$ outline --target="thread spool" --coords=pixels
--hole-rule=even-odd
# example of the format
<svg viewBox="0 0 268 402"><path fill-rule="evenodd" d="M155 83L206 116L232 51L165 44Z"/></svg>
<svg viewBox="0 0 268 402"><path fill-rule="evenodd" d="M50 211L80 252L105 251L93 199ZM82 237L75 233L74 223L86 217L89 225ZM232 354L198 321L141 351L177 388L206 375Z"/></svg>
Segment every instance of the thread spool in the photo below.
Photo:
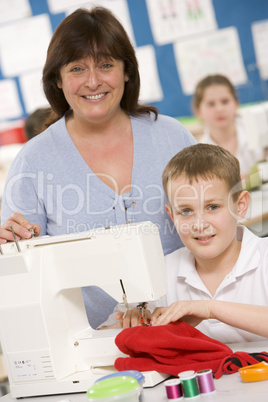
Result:
<svg viewBox="0 0 268 402"><path fill-rule="evenodd" d="M181 384L180 379L171 379L164 382L165 387L168 400L169 401L175 402L180 400L183 396Z"/></svg>
<svg viewBox="0 0 268 402"><path fill-rule="evenodd" d="M215 391L215 388L211 369L205 369L197 372L197 379L201 395L202 394L210 393Z"/></svg>
<svg viewBox="0 0 268 402"><path fill-rule="evenodd" d="M198 384L195 371L191 370L189 371L182 372L178 374L182 385L183 393L185 398L191 398L196 397L200 395Z"/></svg>

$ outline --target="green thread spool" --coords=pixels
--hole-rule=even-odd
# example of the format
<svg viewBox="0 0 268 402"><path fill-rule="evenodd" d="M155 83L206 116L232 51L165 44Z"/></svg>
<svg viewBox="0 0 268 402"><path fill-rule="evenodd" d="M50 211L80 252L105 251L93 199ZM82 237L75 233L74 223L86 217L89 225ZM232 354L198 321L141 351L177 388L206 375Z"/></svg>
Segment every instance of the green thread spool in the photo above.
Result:
<svg viewBox="0 0 268 402"><path fill-rule="evenodd" d="M183 390L184 396L186 398L191 398L196 397L200 395L198 384L195 371L190 370L192 371L187 371L180 373L179 372L179 376Z"/></svg>

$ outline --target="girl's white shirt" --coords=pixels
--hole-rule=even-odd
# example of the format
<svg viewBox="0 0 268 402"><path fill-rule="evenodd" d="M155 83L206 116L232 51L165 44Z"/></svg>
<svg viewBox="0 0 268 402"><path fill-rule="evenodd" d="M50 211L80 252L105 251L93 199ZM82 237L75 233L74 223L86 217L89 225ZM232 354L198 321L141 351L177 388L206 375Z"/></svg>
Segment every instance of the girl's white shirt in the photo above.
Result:
<svg viewBox="0 0 268 402"><path fill-rule="evenodd" d="M250 149L248 145L244 126L242 121L240 117L237 117L236 122L237 143L238 145L237 151L235 156L239 160L240 164L241 176L249 174L254 164L262 159L262 150L254 150ZM205 129L204 134L201 138L199 142L215 145L219 145L211 138L210 134L209 129Z"/></svg>

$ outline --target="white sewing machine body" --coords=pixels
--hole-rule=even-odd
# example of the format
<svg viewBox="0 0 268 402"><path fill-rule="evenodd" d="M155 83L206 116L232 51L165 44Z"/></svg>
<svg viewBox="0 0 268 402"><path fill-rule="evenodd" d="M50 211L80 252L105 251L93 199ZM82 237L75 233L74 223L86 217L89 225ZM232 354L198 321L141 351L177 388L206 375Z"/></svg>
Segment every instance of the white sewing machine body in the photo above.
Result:
<svg viewBox="0 0 268 402"><path fill-rule="evenodd" d="M6 363L12 397L21 397L86 391L97 378L108 373L106 369L98 368L113 365L116 358L123 355L118 349L113 341L120 330L106 330L96 331L89 326L82 296L81 287L94 285L100 287L121 303L123 291L119 280L122 280L129 304L156 300L166 294L166 268L159 234L156 226L149 222L144 223L125 225L76 234L50 237L46 236L18 242L21 252L17 251L15 242L3 245L0 257L0 339ZM150 387L163 380L163 375L153 372Z"/></svg>

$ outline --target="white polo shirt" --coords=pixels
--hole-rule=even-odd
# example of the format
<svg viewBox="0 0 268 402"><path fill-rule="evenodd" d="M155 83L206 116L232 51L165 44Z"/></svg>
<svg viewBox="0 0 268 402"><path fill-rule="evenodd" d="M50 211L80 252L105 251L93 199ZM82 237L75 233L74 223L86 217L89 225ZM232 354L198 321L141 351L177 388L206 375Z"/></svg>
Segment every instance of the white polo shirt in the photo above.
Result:
<svg viewBox="0 0 268 402"><path fill-rule="evenodd" d="M202 300L213 299L221 301L226 301L268 306L268 238L259 238L243 226L238 226L237 231L237 238L242 241L241 249L239 257L233 269L224 279L218 288L214 296L211 295L199 276L195 268L195 263L193 254L185 247L175 251L166 256L167 269L168 275L168 289L167 296L157 303L158 306L169 305L173 302L187 300ZM257 341L267 339L233 327L214 319L204 320L204 321L196 327L205 334L224 343L228 343L248 341Z"/></svg>

